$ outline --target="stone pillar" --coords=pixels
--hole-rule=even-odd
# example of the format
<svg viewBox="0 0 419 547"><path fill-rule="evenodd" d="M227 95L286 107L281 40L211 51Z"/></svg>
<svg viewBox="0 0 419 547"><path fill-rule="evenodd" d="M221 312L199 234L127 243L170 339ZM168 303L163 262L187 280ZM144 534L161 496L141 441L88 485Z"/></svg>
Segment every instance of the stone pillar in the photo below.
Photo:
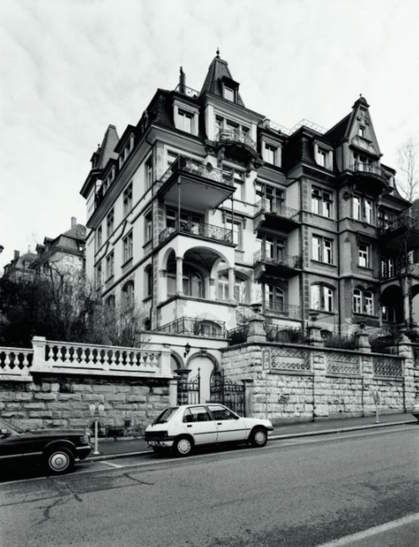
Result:
<svg viewBox="0 0 419 547"><path fill-rule="evenodd" d="M235 301L234 294L235 276L235 272L234 268L229 268L228 271L228 282L229 296L229 300L233 301L234 299Z"/></svg>
<svg viewBox="0 0 419 547"><path fill-rule="evenodd" d="M41 336L35 336L32 338L33 356L33 361L32 366L30 370L32 371L36 371L38 367L43 367L46 363L45 356L47 342L46 338Z"/></svg>
<svg viewBox="0 0 419 547"><path fill-rule="evenodd" d="M177 392L178 382L177 378L171 378L169 382L169 402L170 406L177 406Z"/></svg>
<svg viewBox="0 0 419 547"><path fill-rule="evenodd" d="M313 381L313 421L317 418L326 418L329 416L328 403L328 385L326 377L327 364L325 353L317 350L311 350L310 355L312 361Z"/></svg>
<svg viewBox="0 0 419 547"><path fill-rule="evenodd" d="M171 359L170 348L168 345L164 345L160 355L160 373L162 377L167 377L169 378L173 376L171 369Z"/></svg>
<svg viewBox="0 0 419 547"><path fill-rule="evenodd" d="M310 322L308 325L308 333L310 345L320 347L324 346L324 342L321 335L321 327L316 323L317 319L317 314L312 313L310 316Z"/></svg>
<svg viewBox="0 0 419 547"><path fill-rule="evenodd" d="M369 342L369 338L367 333L365 330L365 326L366 325L362 324L360 325L360 329L355 335L356 337L357 347L361 352L370 353L371 351L371 347Z"/></svg>
<svg viewBox="0 0 419 547"><path fill-rule="evenodd" d="M247 337L247 343L256 343L266 342L266 333L264 325L264 317L260 315L256 315L249 319L249 325Z"/></svg>
<svg viewBox="0 0 419 547"><path fill-rule="evenodd" d="M176 294L180 294L179 295L183 294L183 258L181 257L176 257Z"/></svg>
<svg viewBox="0 0 419 547"><path fill-rule="evenodd" d="M367 416L375 414L376 409L376 405L374 399L374 393L375 389L374 382L374 374L373 357L365 351L365 355L360 355L361 363L362 385L362 408L363 416Z"/></svg>
<svg viewBox="0 0 419 547"><path fill-rule="evenodd" d="M254 404L254 393L255 389L254 380L252 379L243 379L243 383L245 384L245 415L248 416L253 416L254 412L253 408Z"/></svg>
<svg viewBox="0 0 419 547"><path fill-rule="evenodd" d="M404 335L402 335L399 341L398 350L399 348L399 356L403 358L402 367L403 372L404 394L404 404L406 412L411 412L414 406L416 397L415 380L415 360L412 345L408 337Z"/></svg>

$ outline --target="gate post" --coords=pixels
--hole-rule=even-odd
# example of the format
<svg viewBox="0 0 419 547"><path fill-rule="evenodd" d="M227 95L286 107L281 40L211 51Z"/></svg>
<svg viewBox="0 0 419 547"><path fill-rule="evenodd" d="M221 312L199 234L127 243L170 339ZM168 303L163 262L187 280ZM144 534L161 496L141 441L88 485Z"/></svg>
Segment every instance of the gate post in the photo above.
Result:
<svg viewBox="0 0 419 547"><path fill-rule="evenodd" d="M175 371L178 376L177 381L177 404L188 404L187 395L187 380L190 369L184 368L179 368ZM186 398L184 397L186 393Z"/></svg>
<svg viewBox="0 0 419 547"><path fill-rule="evenodd" d="M255 385L253 379L243 379L244 389L244 416L251 416L253 412L254 392Z"/></svg>

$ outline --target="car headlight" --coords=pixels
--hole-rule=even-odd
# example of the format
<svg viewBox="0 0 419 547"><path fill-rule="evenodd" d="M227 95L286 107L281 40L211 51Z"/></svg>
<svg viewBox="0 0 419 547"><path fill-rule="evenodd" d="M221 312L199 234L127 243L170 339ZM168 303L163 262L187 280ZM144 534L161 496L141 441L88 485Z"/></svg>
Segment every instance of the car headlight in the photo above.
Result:
<svg viewBox="0 0 419 547"><path fill-rule="evenodd" d="M84 435L80 438L81 443L85 445L88 444L90 444L90 433L86 431Z"/></svg>

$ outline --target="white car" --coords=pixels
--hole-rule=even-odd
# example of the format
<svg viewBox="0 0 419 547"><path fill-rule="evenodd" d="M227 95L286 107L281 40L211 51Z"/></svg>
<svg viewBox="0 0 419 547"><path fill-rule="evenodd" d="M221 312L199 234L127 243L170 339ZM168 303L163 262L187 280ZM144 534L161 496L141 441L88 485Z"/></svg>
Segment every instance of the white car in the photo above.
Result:
<svg viewBox="0 0 419 547"><path fill-rule="evenodd" d="M232 442L247 442L256 447L263 447L268 441L268 432L274 430L270 420L241 417L223 405L216 403L208 403L206 404L184 405L166 408L153 423L145 429L145 439L149 446L156 452L161 452L166 449L172 449L175 454L181 456L187 456L192 452L195 446Z"/></svg>

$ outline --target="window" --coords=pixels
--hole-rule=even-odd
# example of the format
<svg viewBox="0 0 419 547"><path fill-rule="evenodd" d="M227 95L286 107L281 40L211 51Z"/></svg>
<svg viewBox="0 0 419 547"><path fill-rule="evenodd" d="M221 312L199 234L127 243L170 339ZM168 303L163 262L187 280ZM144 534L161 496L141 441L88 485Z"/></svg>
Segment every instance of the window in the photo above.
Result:
<svg viewBox="0 0 419 547"><path fill-rule="evenodd" d="M327 286L320 284L313 284L311 287L311 309L332 312L334 307L334 293L333 289Z"/></svg>
<svg viewBox="0 0 419 547"><path fill-rule="evenodd" d="M153 279L152 268L151 264L147 266L146 267L144 271L145 279L145 297L149 297L152 296L153 288Z"/></svg>
<svg viewBox="0 0 419 547"><path fill-rule="evenodd" d="M152 188L151 187L153 183L153 158L151 154L147 160L146 159L145 166L145 182L146 190L150 188Z"/></svg>
<svg viewBox="0 0 419 547"><path fill-rule="evenodd" d="M179 123L178 128L179 129L186 132L191 133L193 132L193 124L194 114L190 112L183 110L179 108L178 111L178 119Z"/></svg>
<svg viewBox="0 0 419 547"><path fill-rule="evenodd" d="M249 299L248 296L248 284L247 280L236 273L234 287L234 298L237 302L242 303L247 303Z"/></svg>
<svg viewBox="0 0 419 547"><path fill-rule="evenodd" d="M122 291L122 304L123 310L127 311L132 309L134 305L134 283L133 281L129 281L123 286Z"/></svg>
<svg viewBox="0 0 419 547"><path fill-rule="evenodd" d="M198 422L210 421L211 419L205 407L191 407L186 409L183 418L183 422L189 423Z"/></svg>
<svg viewBox="0 0 419 547"><path fill-rule="evenodd" d="M372 291L365 291L362 289L358 288L353 290L353 312L357 314L362 314L371 316L374 315L374 299Z"/></svg>
<svg viewBox="0 0 419 547"><path fill-rule="evenodd" d="M236 419L236 415L232 412L226 408L220 405L208 405L209 410L212 416L213 420L227 420Z"/></svg>
<svg viewBox="0 0 419 547"><path fill-rule="evenodd" d="M317 162L320 166L325 167L326 167L326 163L327 153L325 150L319 149L318 150L317 158Z"/></svg>
<svg viewBox="0 0 419 547"><path fill-rule="evenodd" d="M264 142L263 151L263 159L268 163L273 165L280 166L280 159L279 148L276 146Z"/></svg>
<svg viewBox="0 0 419 547"><path fill-rule="evenodd" d="M234 194L235 198L244 201L245 199L245 175L244 171L238 170L234 168L229 166L223 165L223 179L231 184L232 182L236 189Z"/></svg>
<svg viewBox="0 0 419 547"><path fill-rule="evenodd" d="M123 194L123 206L124 216L125 216L132 210L133 200L133 190L132 183L130 183L128 187L125 190Z"/></svg>
<svg viewBox="0 0 419 547"><path fill-rule="evenodd" d="M386 306L382 306L382 317L383 321L388 322L395 323L397 317L396 313L396 309L394 307Z"/></svg>
<svg viewBox="0 0 419 547"><path fill-rule="evenodd" d="M183 291L185 295L194 297L199 298L204 298L204 287L203 280L200 274L193 270L189 270L184 273L183 280Z"/></svg>
<svg viewBox="0 0 419 547"><path fill-rule="evenodd" d="M370 224L374 224L374 205L372 200L363 197L357 196L353 196L352 203L352 218Z"/></svg>
<svg viewBox="0 0 419 547"><path fill-rule="evenodd" d="M329 264L333 264L333 240L320 236L314 235L312 237L312 259L324 263Z"/></svg>
<svg viewBox="0 0 419 547"><path fill-rule="evenodd" d="M224 98L230 101L234 102L235 100L235 93L234 89L228 87L224 85L223 92L223 94Z"/></svg>
<svg viewBox="0 0 419 547"><path fill-rule="evenodd" d="M262 252L262 255L264 259L270 262L282 263L286 257L285 254L285 244L284 240L278 239L280 240L270 237L266 237L264 244L264 256Z"/></svg>
<svg viewBox="0 0 419 547"><path fill-rule="evenodd" d="M107 234L107 238L109 238L113 232L114 228L114 210L112 209L109 213L106 218Z"/></svg>
<svg viewBox="0 0 419 547"><path fill-rule="evenodd" d="M131 231L123 240L123 263L125 263L131 259L132 259L133 255L133 232Z"/></svg>
<svg viewBox="0 0 419 547"><path fill-rule="evenodd" d="M281 287L268 285L267 288L267 300L266 302L268 309L282 313L285 311L285 295L284 291Z"/></svg>
<svg viewBox="0 0 419 547"><path fill-rule="evenodd" d="M395 274L395 260L392 258L384 258L382 259L381 260L381 277L384 278L390 278L394 276Z"/></svg>
<svg viewBox="0 0 419 547"><path fill-rule="evenodd" d="M358 129L358 136L359 136L363 138L365 138L366 133L366 129L365 127L360 125Z"/></svg>
<svg viewBox="0 0 419 547"><path fill-rule="evenodd" d="M106 276L107 280L111 278L114 274L114 253L115 252L111 251L106 258Z"/></svg>
<svg viewBox="0 0 419 547"><path fill-rule="evenodd" d="M151 210L145 214L144 219L144 237L145 243L146 243L152 240L152 212Z"/></svg>
<svg viewBox="0 0 419 547"><path fill-rule="evenodd" d="M368 268L370 267L370 245L364 243L360 243L359 245L358 252L358 265L359 267Z"/></svg>
<svg viewBox="0 0 419 547"><path fill-rule="evenodd" d="M242 248L242 224L240 220L236 221L233 222L231 218L226 218L225 221L225 225L226 229L231 230L232 230L233 237L232 242L237 245L238 249Z"/></svg>
<svg viewBox="0 0 419 547"><path fill-rule="evenodd" d="M316 214L329 218L332 216L332 194L319 188L313 188L312 190L311 211Z"/></svg>
<svg viewBox="0 0 419 547"><path fill-rule="evenodd" d="M102 226L99 226L96 233L96 250L98 250L102 245Z"/></svg>
<svg viewBox="0 0 419 547"><path fill-rule="evenodd" d="M221 300L229 300L229 285L228 276L225 272L224 274L220 274L218 277L218 298Z"/></svg>

